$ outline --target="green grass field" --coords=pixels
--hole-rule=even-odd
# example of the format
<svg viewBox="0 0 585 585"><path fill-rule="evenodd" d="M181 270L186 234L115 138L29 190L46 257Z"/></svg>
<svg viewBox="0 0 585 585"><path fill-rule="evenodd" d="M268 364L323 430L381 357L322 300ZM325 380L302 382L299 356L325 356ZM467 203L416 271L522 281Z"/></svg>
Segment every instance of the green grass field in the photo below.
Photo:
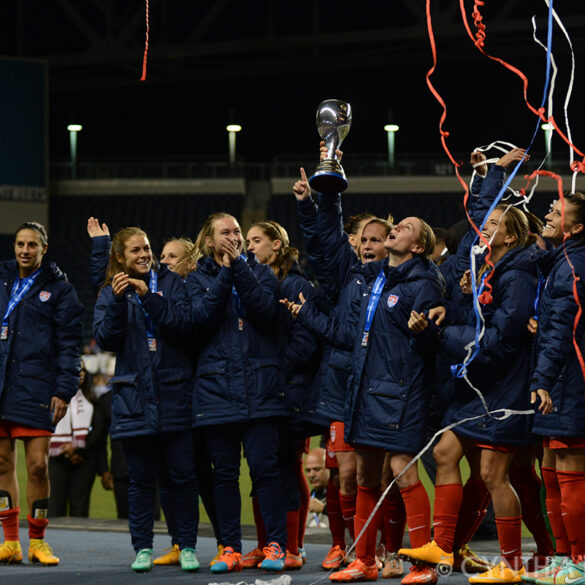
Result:
<svg viewBox="0 0 585 585"><path fill-rule="evenodd" d="M92 491L90 509L90 518L116 518L116 510L113 492L104 490L97 476ZM242 458L240 482L240 490L242 498L242 524L254 524L250 495L251 485L249 472L246 460ZM26 473L24 463L24 450L22 441L17 441L17 471L20 490L20 498L21 518L26 518L27 511L26 496ZM420 475L433 503L434 488L423 469ZM202 522L208 522L209 520L204 508L200 506ZM312 446L319 446L319 437L313 437Z"/></svg>
<svg viewBox="0 0 585 585"><path fill-rule="evenodd" d="M113 492L109 492L103 489L99 477L96 477L92 491L90 509L90 518L116 518L116 510ZM250 495L251 489L251 483L246 459L242 458L240 481L240 491L242 499L242 524L254 524ZM18 478L20 489L20 497L21 519L25 519L27 514L26 491L26 475L24 463L24 451L22 441L17 441L17 459L20 463L18 465ZM421 480L428 492L432 508L434 500L434 487L419 461L419 472ZM469 474L469 469L465 460L462 464L462 473L464 483ZM201 516L201 522L210 522L202 504L200 508ZM311 442L312 447L319 446L319 437L313 437ZM523 525L523 536L529 536L527 529Z"/></svg>

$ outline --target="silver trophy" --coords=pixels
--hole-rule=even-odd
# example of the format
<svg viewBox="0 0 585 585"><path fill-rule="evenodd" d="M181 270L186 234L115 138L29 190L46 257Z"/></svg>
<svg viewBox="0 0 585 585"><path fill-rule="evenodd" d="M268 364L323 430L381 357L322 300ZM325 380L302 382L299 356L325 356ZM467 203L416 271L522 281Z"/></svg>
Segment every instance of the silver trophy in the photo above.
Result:
<svg viewBox="0 0 585 585"><path fill-rule="evenodd" d="M352 119L352 113L350 104L339 100L332 99L324 101L319 105L316 116L316 120L318 132L327 149L327 157L318 164L314 173L309 180L310 186L315 190L322 193L339 193L347 188L348 182L336 152L349 132Z"/></svg>

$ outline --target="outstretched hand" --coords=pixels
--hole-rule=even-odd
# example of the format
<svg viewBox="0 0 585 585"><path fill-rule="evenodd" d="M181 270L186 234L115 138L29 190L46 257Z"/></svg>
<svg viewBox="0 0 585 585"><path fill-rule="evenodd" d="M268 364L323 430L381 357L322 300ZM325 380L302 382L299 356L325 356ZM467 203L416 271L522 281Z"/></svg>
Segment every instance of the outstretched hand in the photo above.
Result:
<svg viewBox="0 0 585 585"><path fill-rule="evenodd" d="M298 315L302 307L306 302L306 300L302 292L299 292L299 298L300 304L295 303L285 298L280 300L279 302L284 305L291 314L293 318L297 318Z"/></svg>
<svg viewBox="0 0 585 585"><path fill-rule="evenodd" d="M524 157L524 160L530 160L530 155L526 154L526 150L522 148L514 148L499 159L496 163L499 166L506 168L511 164L521 161Z"/></svg>
<svg viewBox="0 0 585 585"><path fill-rule="evenodd" d="M106 223L101 223L101 227L98 219L93 217L89 217L87 227L88 235L92 238L100 236L110 235L109 229Z"/></svg>

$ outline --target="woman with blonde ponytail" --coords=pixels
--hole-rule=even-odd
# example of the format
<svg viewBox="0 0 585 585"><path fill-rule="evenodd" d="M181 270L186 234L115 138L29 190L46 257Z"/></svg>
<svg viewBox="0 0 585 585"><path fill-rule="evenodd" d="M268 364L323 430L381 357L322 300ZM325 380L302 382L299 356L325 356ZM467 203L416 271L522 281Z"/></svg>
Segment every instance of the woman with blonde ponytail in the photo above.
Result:
<svg viewBox="0 0 585 585"><path fill-rule="evenodd" d="M187 277L187 287L191 305L191 318L200 335L201 348L196 375L193 406L194 426L202 429L208 454L213 464L214 485L217 517L223 552L210 569L215 574L241 570L241 542L239 476L242 444L250 470L255 492L266 529L267 539L261 569L278 572L284 568L286 541L286 513L278 474L279 418L285 414L286 385L282 377L277 349L278 337L279 285L274 273L251 254L247 257L242 254L244 247L240 226L234 217L225 213L217 213L206 219L190 258L198 258L196 269Z"/></svg>

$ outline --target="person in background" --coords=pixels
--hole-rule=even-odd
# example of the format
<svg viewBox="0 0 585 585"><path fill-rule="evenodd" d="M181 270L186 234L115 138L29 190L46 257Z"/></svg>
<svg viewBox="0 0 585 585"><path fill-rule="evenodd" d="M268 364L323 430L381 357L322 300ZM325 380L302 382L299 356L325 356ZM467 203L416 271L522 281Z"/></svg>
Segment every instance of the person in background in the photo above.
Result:
<svg viewBox="0 0 585 585"><path fill-rule="evenodd" d="M319 526L320 527L328 527L327 514L327 489L330 478L330 470L326 468L326 450L320 447L309 450L305 457L305 472L312 489L309 504L309 513L307 517L307 525L311 527Z"/></svg>
<svg viewBox="0 0 585 585"><path fill-rule="evenodd" d="M98 405L98 401L93 393L90 376L82 365L78 392L72 399L65 415L57 425L50 442L49 457L50 455L49 476L52 488L49 504L49 516L65 516L88 517L91 492L98 468L100 452L107 440L108 428L108 417Z"/></svg>

